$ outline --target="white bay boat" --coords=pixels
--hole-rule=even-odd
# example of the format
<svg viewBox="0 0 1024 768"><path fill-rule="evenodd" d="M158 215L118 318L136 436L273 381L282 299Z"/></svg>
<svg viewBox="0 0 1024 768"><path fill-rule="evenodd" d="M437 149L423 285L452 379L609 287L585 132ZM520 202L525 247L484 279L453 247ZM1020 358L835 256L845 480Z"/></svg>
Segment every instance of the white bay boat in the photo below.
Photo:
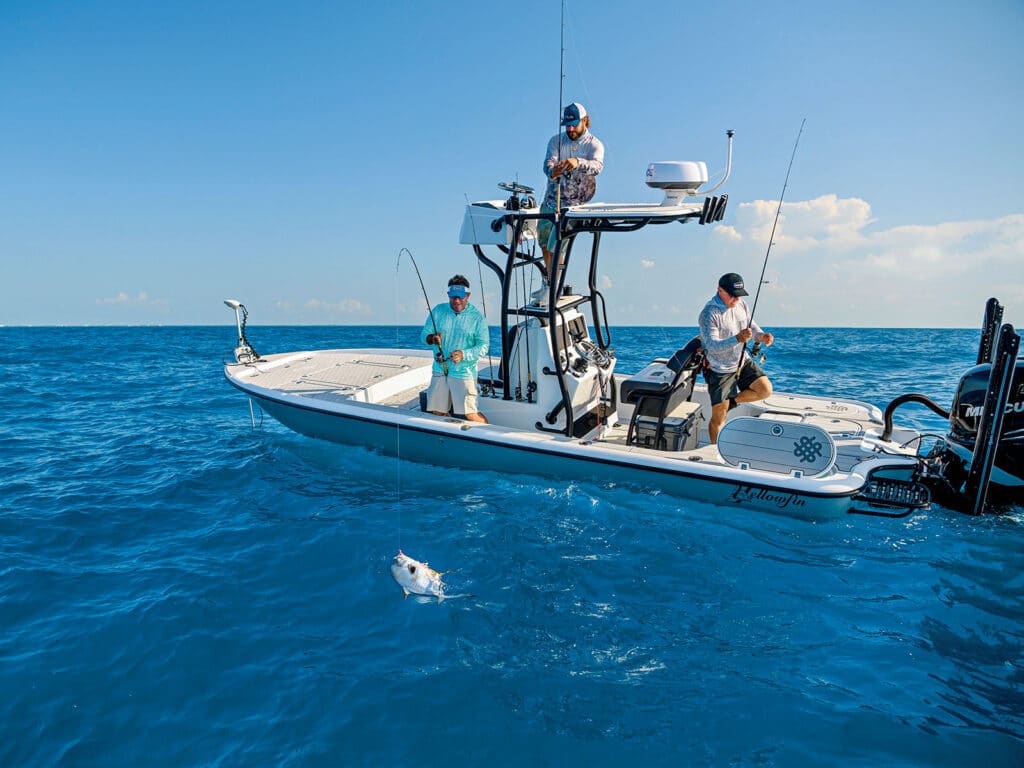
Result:
<svg viewBox="0 0 1024 768"><path fill-rule="evenodd" d="M896 517L929 506L932 489L977 513L984 507L990 487L1013 502L1022 500L1021 442L1024 438L1024 368L1017 359L1019 335L987 316L978 365L966 375L954 404L950 435L927 456L919 455L921 437L915 430L892 426L892 411L905 402L918 401L949 417L950 413L918 394L898 398L885 413L870 403L794 393L775 393L763 402L741 404L729 413L715 446L708 439L709 398L700 373L702 357L698 338L668 359L655 359L638 372L617 371L603 298L596 284L601 237L606 233L635 232L649 226L676 222L711 226L723 217L728 196L710 196L721 185L702 191L708 176L704 163L656 163L648 169L647 183L666 192L663 204L587 204L543 215L524 186L503 184L510 197L467 205L460 238L496 276L501 287L501 361L479 360L480 406L489 424L430 414L423 409L434 355L427 349L352 349L299 351L257 356L245 336L245 307L233 300L238 332L237 360L224 367L228 381L285 426L310 437L363 446L418 462L625 485L723 505L782 511L814 519L840 516L854 511ZM525 276L541 262L532 246L536 221L553 219L561 261L553 265L547 302L529 304ZM586 259L587 287L577 293L566 285L566 271L576 258ZM590 235L590 248L579 257L574 246Z"/></svg>

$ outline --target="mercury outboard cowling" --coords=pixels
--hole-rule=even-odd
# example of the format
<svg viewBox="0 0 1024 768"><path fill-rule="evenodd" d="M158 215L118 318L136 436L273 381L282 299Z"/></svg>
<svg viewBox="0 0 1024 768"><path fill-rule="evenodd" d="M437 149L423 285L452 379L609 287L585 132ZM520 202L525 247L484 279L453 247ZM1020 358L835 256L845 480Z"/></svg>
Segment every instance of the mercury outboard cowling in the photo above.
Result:
<svg viewBox="0 0 1024 768"><path fill-rule="evenodd" d="M993 506L1024 505L1024 360L1018 360L1021 338L1010 324L1001 324L1003 309L996 299L990 299L986 308L976 365L964 374L956 390L951 409L947 411L924 395L913 393L902 395L893 400L885 410L882 441L892 440L893 412L901 405L911 402L922 404L949 420L949 431L946 437L939 440L922 462L922 481L928 485L937 501L946 506L977 514L982 513L990 501Z"/></svg>
<svg viewBox="0 0 1024 768"><path fill-rule="evenodd" d="M991 481L994 500L1000 499L1013 503L1024 503L1024 360L1016 360L1009 386L1009 395L1003 409L1003 416L996 449ZM989 387L993 364L985 363L969 369L960 380L950 411L950 426L947 440L948 448L966 465L976 450L979 431L983 426L984 406ZM945 471L954 473L953 481L957 472L950 467Z"/></svg>

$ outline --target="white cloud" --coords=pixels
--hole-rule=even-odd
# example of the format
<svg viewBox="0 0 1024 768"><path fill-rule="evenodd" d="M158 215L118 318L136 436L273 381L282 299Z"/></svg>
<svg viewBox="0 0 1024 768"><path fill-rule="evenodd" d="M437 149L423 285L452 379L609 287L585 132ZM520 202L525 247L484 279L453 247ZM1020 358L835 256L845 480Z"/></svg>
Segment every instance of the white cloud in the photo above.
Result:
<svg viewBox="0 0 1024 768"><path fill-rule="evenodd" d="M345 298L334 301L328 301L314 297L301 302L295 302L285 299L279 300L274 304L283 316L282 321L287 323L314 324L346 323L352 321L364 321L373 317L374 311L370 306L356 299Z"/></svg>
<svg viewBox="0 0 1024 768"><path fill-rule="evenodd" d="M601 285L603 289L608 289L612 288L612 281L608 275L602 275L601 280Z"/></svg>
<svg viewBox="0 0 1024 768"><path fill-rule="evenodd" d="M994 294L1008 306L1024 297L1024 260L1019 257L1019 244L1024 238L1024 213L994 219L926 225L903 225L880 230L867 201L827 195L815 199L783 204L769 264L784 277L784 283L765 288L758 314L767 322L795 325L822 325L969 326L979 321L985 299ZM750 263L753 244L766 249L778 203L770 201L756 201L738 206L734 226L716 228L725 242L727 263Z"/></svg>
<svg viewBox="0 0 1024 768"><path fill-rule="evenodd" d="M331 314L349 315L354 314L370 314L371 310L369 306L355 299L343 299L337 302L328 302L315 298L311 298L305 302L305 308L309 310Z"/></svg>
<svg viewBox="0 0 1024 768"><path fill-rule="evenodd" d="M645 259L641 259L641 266L644 268L650 268L655 266L655 262L651 260Z"/></svg>
<svg viewBox="0 0 1024 768"><path fill-rule="evenodd" d="M831 248L848 248L857 245L863 236L863 229L874 222L869 203L858 198L841 199L832 193L813 200L783 203L775 233L773 250L801 251L819 247L826 243ZM721 233L732 240L751 242L767 247L778 208L778 201L757 200L749 203L741 203L738 207L735 226L720 227Z"/></svg>
<svg viewBox="0 0 1024 768"><path fill-rule="evenodd" d="M141 291L133 297L126 292L122 291L113 297L96 299L95 304L103 306L126 306L157 305L161 306L166 304L165 300L150 299L146 291Z"/></svg>

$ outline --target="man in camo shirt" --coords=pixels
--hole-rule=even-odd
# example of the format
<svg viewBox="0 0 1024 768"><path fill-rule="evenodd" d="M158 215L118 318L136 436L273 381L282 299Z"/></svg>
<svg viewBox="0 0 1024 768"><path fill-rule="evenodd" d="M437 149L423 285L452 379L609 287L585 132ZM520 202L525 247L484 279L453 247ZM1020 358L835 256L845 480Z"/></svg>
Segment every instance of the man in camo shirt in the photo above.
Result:
<svg viewBox="0 0 1024 768"><path fill-rule="evenodd" d="M548 182L541 208L542 213L553 213L557 210L589 202L596 192L596 178L603 168L604 150L603 143L589 131L591 121L586 109L577 101L565 107L561 123L566 132L557 134L549 140L543 167ZM536 303L541 304L548 298L548 278L551 272L552 254L555 241L553 222L541 220L538 224L538 241L541 246L545 267L544 285L533 296Z"/></svg>

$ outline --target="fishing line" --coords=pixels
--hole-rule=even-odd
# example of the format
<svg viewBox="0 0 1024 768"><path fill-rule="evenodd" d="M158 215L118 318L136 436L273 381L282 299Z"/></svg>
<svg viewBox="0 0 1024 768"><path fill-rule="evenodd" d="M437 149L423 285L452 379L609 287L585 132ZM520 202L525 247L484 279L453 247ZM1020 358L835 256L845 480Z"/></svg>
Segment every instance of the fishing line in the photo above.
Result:
<svg viewBox="0 0 1024 768"><path fill-rule="evenodd" d="M580 56L579 51L572 25L571 18L569 29L574 56L576 63L577 76L579 77L585 97L590 103L592 100L591 95L585 79L583 73L582 57ZM563 2L563 9L566 7Z"/></svg>
<svg viewBox="0 0 1024 768"><path fill-rule="evenodd" d="M396 506L398 521L398 549L401 553L402 545L402 498L401 489L402 485L401 470L401 431L400 422L396 421L395 425L396 433L395 437L396 445ZM400 342L399 305L399 290L398 265L396 262L394 313L395 312L395 345L397 349ZM402 255L400 250L399 259Z"/></svg>

